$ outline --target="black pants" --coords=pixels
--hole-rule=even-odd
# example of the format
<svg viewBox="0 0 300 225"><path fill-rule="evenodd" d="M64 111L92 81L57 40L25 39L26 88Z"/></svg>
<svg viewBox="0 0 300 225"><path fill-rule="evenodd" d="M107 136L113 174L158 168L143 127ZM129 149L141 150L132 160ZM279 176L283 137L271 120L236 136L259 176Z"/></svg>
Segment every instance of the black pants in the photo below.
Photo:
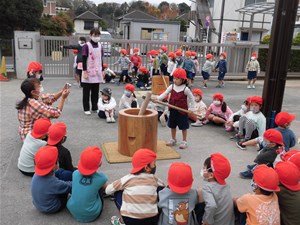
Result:
<svg viewBox="0 0 300 225"><path fill-rule="evenodd" d="M83 88L83 107L84 111L89 111L90 109L90 102L89 104L90 96L91 96L92 111L96 111L98 109L97 102L98 104L99 92L99 83L81 83L81 84Z"/></svg>

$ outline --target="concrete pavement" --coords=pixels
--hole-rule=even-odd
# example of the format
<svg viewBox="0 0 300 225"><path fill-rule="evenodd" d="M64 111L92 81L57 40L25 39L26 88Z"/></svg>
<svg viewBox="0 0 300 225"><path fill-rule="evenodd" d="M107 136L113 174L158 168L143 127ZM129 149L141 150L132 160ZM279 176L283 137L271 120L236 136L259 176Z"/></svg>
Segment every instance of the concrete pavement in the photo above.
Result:
<svg viewBox="0 0 300 225"><path fill-rule="evenodd" d="M1 124L0 128L1 146L1 165L0 169L1 175L1 212L0 221L2 225L11 224L29 225L54 224L79 224L74 220L66 209L56 215L45 215L38 212L32 205L30 189L31 179L22 175L17 169L17 161L22 143L18 134L17 110L15 108L15 103L24 97L20 89L21 80L12 80L0 83L1 95ZM234 142L229 139L230 133L226 133L223 128L208 125L201 127L191 127L188 131L188 142L189 146L187 150L176 149L181 155L181 159L175 161L183 161L188 163L193 167L194 181L193 187L197 188L201 186L200 170L205 159L213 152L220 152L230 159L232 169L231 174L227 181L230 185L233 196L238 196L250 191L250 180L241 180L238 176L240 171L244 170L246 165L252 162L257 153L253 147L245 151L237 149ZM68 139L64 145L71 151L74 163L77 164L81 151L90 145L98 145L101 149L102 142L117 141L118 131L118 124L107 124L104 120L100 120L95 113L90 116L84 116L81 102L82 92L80 88L73 86L69 97L64 107L62 116L52 122L61 121L66 122ZM219 91L225 95L225 100L233 111L237 111L245 98L254 95L261 95L263 81L258 81L255 89L246 90L246 81L228 81L224 89L216 89L216 81L208 82L209 88L203 90L203 97L205 104L210 105L212 94ZM300 104L300 80L288 80L286 86L283 109L298 116L291 127L299 137L300 131ZM128 173L131 167L131 163L115 164L109 164L104 157L100 170L109 177L109 181L113 181ZM104 210L100 218L91 224L110 224L110 217L117 214L116 206L109 199L105 199ZM46 79L42 82L46 92L54 92L60 90L66 82L74 83L72 79ZM169 165L175 160L157 161L157 176L166 182ZM102 84L100 89L107 86L112 87L113 95L117 100L122 96L124 86L117 86L113 84ZM170 129L159 126L158 134L160 139L169 140L170 136ZM195 86L200 86L200 80L196 80ZM181 133L177 133L177 138L181 141ZM299 143L295 148L300 149Z"/></svg>

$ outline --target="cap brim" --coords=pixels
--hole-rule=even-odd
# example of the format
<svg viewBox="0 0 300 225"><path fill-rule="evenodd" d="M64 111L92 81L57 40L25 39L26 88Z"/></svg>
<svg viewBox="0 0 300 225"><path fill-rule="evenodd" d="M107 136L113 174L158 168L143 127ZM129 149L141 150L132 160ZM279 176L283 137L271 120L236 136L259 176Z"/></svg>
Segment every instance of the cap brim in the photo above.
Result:
<svg viewBox="0 0 300 225"><path fill-rule="evenodd" d="M186 193L191 189L192 185L192 184L188 186L184 187L178 187L172 184L168 181L168 184L171 190L176 193L180 194L184 194Z"/></svg>
<svg viewBox="0 0 300 225"><path fill-rule="evenodd" d="M132 169L130 173L133 174L138 172L144 168L146 166L140 166L142 167L132 168Z"/></svg>
<svg viewBox="0 0 300 225"><path fill-rule="evenodd" d="M226 183L225 179L222 179L218 178L215 176L216 181L221 185L225 185Z"/></svg>
<svg viewBox="0 0 300 225"><path fill-rule="evenodd" d="M281 182L282 185L289 189L293 191L299 191L300 189L300 183L298 183L295 185L289 185Z"/></svg>
<svg viewBox="0 0 300 225"><path fill-rule="evenodd" d="M47 144L50 145L54 146L55 145L59 142L57 141L58 142L53 141L52 142L50 138L50 141L49 138Z"/></svg>
<svg viewBox="0 0 300 225"><path fill-rule="evenodd" d="M95 170L96 169L90 170L89 170L83 167L83 166L79 160L78 167L78 169L81 174L84 175L88 176L91 175L96 172L98 168Z"/></svg>
<svg viewBox="0 0 300 225"><path fill-rule="evenodd" d="M32 130L31 132L31 136L37 139L38 138L43 136L44 135L40 135L36 133Z"/></svg>

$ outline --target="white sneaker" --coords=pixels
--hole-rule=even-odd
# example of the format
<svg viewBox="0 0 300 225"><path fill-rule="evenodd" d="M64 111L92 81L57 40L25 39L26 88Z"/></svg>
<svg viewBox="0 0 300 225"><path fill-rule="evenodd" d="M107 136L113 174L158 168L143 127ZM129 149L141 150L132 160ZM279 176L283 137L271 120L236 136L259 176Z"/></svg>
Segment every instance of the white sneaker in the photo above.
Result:
<svg viewBox="0 0 300 225"><path fill-rule="evenodd" d="M247 89L251 89L252 88L251 85L247 85Z"/></svg>
<svg viewBox="0 0 300 225"><path fill-rule="evenodd" d="M110 117L107 117L106 120L107 123L111 123L112 121Z"/></svg>
<svg viewBox="0 0 300 225"><path fill-rule="evenodd" d="M162 127L166 127L167 123L166 122L165 115L161 115L159 118L159 119L161 123Z"/></svg>
<svg viewBox="0 0 300 225"><path fill-rule="evenodd" d="M177 143L177 141L173 139L169 139L171 140L165 145L170 146L175 146Z"/></svg>
<svg viewBox="0 0 300 225"><path fill-rule="evenodd" d="M113 80L111 80L110 83L115 83L115 81Z"/></svg>
<svg viewBox="0 0 300 225"><path fill-rule="evenodd" d="M187 142L186 141L182 141L180 145L179 146L180 149L185 149L189 146L187 146Z"/></svg>
<svg viewBox="0 0 300 225"><path fill-rule="evenodd" d="M91 115L91 112L89 111L84 111L85 115Z"/></svg>
<svg viewBox="0 0 300 225"><path fill-rule="evenodd" d="M111 122L113 123L117 122L116 121L114 117L111 117Z"/></svg>
<svg viewBox="0 0 300 225"><path fill-rule="evenodd" d="M198 119L195 123L191 123L191 126L196 127L204 126L202 125L204 124L200 121Z"/></svg>
<svg viewBox="0 0 300 225"><path fill-rule="evenodd" d="M252 89L255 89L255 85L252 85Z"/></svg>

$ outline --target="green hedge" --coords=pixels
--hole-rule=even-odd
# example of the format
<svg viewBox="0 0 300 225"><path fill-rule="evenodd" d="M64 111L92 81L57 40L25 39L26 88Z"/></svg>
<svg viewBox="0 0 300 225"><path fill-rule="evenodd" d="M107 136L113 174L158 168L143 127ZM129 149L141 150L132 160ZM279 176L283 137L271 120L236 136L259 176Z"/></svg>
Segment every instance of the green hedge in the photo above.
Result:
<svg viewBox="0 0 300 225"><path fill-rule="evenodd" d="M288 70L288 72L300 72L300 50L292 50L290 54ZM259 49L259 59L258 59L260 64L261 70L264 71L266 70L266 66L267 62L269 49ZM293 45L300 46L300 33L298 33L293 40ZM270 35L267 35L262 39L261 44L269 44L270 42Z"/></svg>

